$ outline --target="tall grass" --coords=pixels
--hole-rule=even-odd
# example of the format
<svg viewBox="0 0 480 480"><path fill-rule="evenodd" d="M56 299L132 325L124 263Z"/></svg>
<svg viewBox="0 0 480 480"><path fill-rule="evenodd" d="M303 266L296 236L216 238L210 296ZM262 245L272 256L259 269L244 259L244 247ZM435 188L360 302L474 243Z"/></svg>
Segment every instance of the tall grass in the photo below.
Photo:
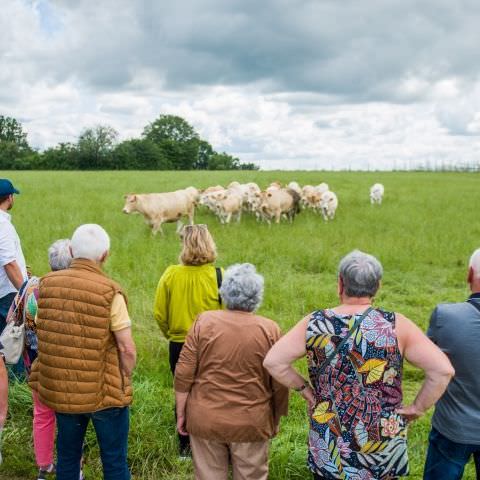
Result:
<svg viewBox="0 0 480 480"><path fill-rule="evenodd" d="M338 217L327 225L313 212L302 212L292 224L266 226L245 215L240 224L222 226L208 212L198 212L196 222L208 224L218 244L220 265L249 261L266 277L266 294L260 313L275 320L285 332L310 310L336 304L336 267L341 257L356 247L378 256L385 268L383 285L376 302L385 308L403 312L426 330L430 313L436 303L466 298L465 272L469 254L480 245L480 223L477 218L480 201L480 179L477 174L447 173L235 172L5 172L0 175L11 178L21 191L12 213L29 264L36 276L47 272L47 248L55 239L69 237L78 224L92 222L102 224L112 237L111 257L106 267L107 273L120 282L127 293L139 355L134 379L135 397L132 409L129 459L135 479L192 479L191 463L177 461L173 413L172 381L168 366L167 345L152 317L152 304L156 284L166 266L177 261L180 243L172 225L165 225L165 237L153 237L140 216L127 216L121 213L124 194L166 191L193 185L199 187L228 183L233 180L258 182L262 187L274 180L314 184L326 181L339 197ZM10 413L4 437L4 464L0 469L1 479L32 479L35 472L31 436L31 399L27 386L17 384L10 392ZM290 415L282 421L281 434L271 442L270 479L309 479L305 465L307 424L304 404L298 396L291 395ZM413 425L409 433L412 479L421 478L430 420L426 417ZM102 478L94 434L90 428L87 441L86 470L89 480ZM422 381L422 374L408 365L405 370L405 398L411 402ZM385 185L386 193L383 206L370 206L368 195L369 186L378 181ZM464 478L475 478L471 465ZM298 366L305 371L305 361Z"/></svg>

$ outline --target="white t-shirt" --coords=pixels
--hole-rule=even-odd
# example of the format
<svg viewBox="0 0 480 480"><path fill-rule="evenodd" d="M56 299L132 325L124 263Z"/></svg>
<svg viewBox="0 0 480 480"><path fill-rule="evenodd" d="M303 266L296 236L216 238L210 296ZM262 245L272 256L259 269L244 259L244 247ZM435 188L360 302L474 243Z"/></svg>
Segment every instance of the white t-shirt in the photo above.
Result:
<svg viewBox="0 0 480 480"><path fill-rule="evenodd" d="M11 216L6 212L0 209L0 298L2 298L10 293L18 291L10 281L6 273L4 266L9 263L16 261L20 269L25 280L27 279L26 262L23 254L19 237L11 221Z"/></svg>

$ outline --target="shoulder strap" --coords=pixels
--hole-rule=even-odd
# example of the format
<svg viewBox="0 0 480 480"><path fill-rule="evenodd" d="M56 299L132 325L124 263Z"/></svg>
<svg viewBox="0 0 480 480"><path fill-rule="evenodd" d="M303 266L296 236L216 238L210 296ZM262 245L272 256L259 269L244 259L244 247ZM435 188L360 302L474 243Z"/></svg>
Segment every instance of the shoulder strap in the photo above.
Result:
<svg viewBox="0 0 480 480"><path fill-rule="evenodd" d="M222 273L221 268L217 267L215 267L217 283L218 291L218 301L221 306L222 304L222 300L220 294L220 288L222 284Z"/></svg>
<svg viewBox="0 0 480 480"><path fill-rule="evenodd" d="M18 291L17 294L12 303L9 312L7 313L6 322L7 324L13 321L17 325L21 325L24 321L24 316L20 317L17 314L21 304L24 300L28 287L28 286L32 279L26 279ZM36 279L36 276L31 278Z"/></svg>
<svg viewBox="0 0 480 480"><path fill-rule="evenodd" d="M467 302L474 306L480 313L480 303L475 301L472 299L468 299Z"/></svg>
<svg viewBox="0 0 480 480"><path fill-rule="evenodd" d="M320 367L316 374L321 375L327 367L352 335L359 327L364 318L368 316L373 309L373 307L369 307L354 323L347 334L337 346L334 350L326 359Z"/></svg>

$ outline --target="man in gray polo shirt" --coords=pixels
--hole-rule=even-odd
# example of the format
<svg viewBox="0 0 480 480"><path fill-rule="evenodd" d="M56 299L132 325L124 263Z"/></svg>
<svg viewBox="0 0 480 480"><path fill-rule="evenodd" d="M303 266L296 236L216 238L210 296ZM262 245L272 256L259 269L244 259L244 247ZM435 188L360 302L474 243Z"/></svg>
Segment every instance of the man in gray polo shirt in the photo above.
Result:
<svg viewBox="0 0 480 480"><path fill-rule="evenodd" d="M480 352L479 344L480 335L480 248L473 253L470 260L467 280L472 293L465 303L439 304L432 313L428 335L448 356L455 370L455 375L441 399L437 402L433 416L424 476L425 480L438 480L461 479L466 464L473 454L477 470L477 478L480 478Z"/></svg>

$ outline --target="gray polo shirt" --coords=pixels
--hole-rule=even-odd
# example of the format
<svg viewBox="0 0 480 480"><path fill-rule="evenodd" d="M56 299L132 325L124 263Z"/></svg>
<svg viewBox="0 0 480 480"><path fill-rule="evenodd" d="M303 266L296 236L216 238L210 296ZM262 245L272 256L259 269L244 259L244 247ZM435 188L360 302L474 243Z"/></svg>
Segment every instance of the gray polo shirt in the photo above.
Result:
<svg viewBox="0 0 480 480"><path fill-rule="evenodd" d="M450 440L457 443L466 444L480 445L480 311L468 302L449 304L439 304L432 313L430 324L427 334L448 356L455 370L455 376L450 383L446 391L436 405L432 421L433 427ZM474 294L471 298L480 305L480 294Z"/></svg>

